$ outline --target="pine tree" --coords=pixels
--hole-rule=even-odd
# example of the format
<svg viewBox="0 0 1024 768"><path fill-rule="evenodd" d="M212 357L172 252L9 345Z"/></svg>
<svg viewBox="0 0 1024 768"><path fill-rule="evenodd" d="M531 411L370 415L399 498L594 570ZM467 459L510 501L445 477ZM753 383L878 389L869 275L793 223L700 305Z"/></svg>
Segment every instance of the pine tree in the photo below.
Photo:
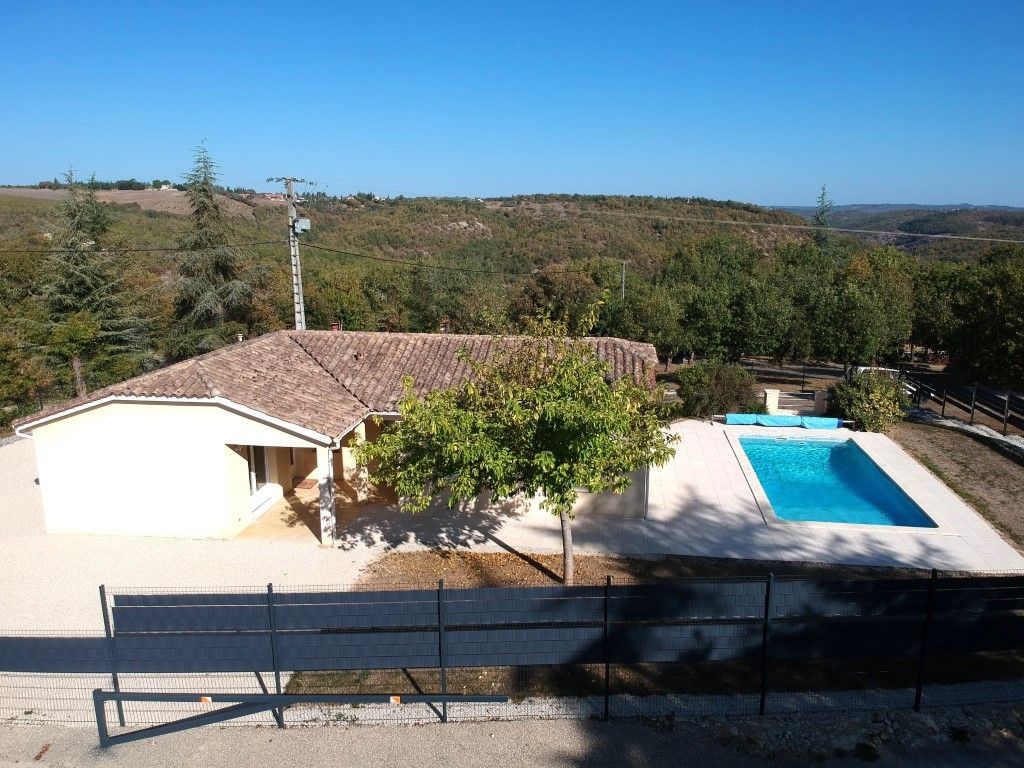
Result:
<svg viewBox="0 0 1024 768"><path fill-rule="evenodd" d="M59 207L61 226L54 238L52 252L48 257L40 293L47 318L47 332L50 357L70 368L76 394L80 396L87 394L86 377L103 383L133 375L142 363L147 345L147 324L136 315L118 276L110 254L100 249L99 243L110 227L110 213L97 201L93 186L80 184L69 169L65 176L68 194Z"/></svg>
<svg viewBox="0 0 1024 768"><path fill-rule="evenodd" d="M226 345L237 333L247 333L252 311L253 289L251 283L243 276L236 253L229 247L224 213L217 195L216 166L203 144L195 147L193 168L186 176L186 196L191 209L191 229L178 243L187 252L179 268L179 278L175 306L175 322L168 345L168 356L174 360L180 360Z"/></svg>
<svg viewBox="0 0 1024 768"><path fill-rule="evenodd" d="M823 252L828 252L831 247L831 235L829 231L833 205L832 200L828 197L827 186L823 184L817 200L817 206L813 221L815 228L813 239Z"/></svg>

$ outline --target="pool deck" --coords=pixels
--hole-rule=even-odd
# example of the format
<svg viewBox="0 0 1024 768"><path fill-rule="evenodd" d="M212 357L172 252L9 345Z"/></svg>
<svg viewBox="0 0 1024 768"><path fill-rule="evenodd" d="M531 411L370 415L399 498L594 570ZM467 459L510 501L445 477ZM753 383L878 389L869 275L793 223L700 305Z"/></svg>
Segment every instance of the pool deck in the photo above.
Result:
<svg viewBox="0 0 1024 768"><path fill-rule="evenodd" d="M674 424L671 430L681 437L675 456L665 467L651 470L644 533L644 554L686 554L699 556L936 568L943 570L1003 571L1024 569L1024 558L990 525L939 480L885 435L842 430L818 430L733 426L687 421ZM786 521L776 518L736 438L746 434L784 437L851 438L907 493L938 526L931 528Z"/></svg>

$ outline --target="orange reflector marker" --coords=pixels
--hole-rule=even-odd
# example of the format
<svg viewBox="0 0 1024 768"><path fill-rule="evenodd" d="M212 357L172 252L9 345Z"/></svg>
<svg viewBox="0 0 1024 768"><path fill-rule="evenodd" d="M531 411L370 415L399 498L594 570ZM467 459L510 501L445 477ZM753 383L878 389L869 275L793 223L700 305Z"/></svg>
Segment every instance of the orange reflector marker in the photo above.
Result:
<svg viewBox="0 0 1024 768"><path fill-rule="evenodd" d="M401 704L401 696L397 695L391 695L390 700L391 704Z"/></svg>
<svg viewBox="0 0 1024 768"><path fill-rule="evenodd" d="M198 699L200 703L208 704L212 703L212 701L211 697L207 696L202 696Z"/></svg>

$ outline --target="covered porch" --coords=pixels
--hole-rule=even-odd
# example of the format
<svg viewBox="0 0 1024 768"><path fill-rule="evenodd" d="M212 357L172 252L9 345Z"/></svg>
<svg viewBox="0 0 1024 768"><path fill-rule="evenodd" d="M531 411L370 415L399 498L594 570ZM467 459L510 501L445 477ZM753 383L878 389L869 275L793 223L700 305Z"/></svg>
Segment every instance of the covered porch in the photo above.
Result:
<svg viewBox="0 0 1024 768"><path fill-rule="evenodd" d="M370 501L385 500L369 483L367 469L358 465L353 454L353 447L359 440L374 440L381 428L372 422L362 422L344 437L337 449L322 446L281 448L244 446L249 450L250 502L253 506L252 520L234 538L318 543L324 546L334 546L337 540L338 520L342 510ZM263 499L259 496L263 491L255 474L260 468L253 466L253 448L260 450L267 458L264 473L273 486L272 492Z"/></svg>

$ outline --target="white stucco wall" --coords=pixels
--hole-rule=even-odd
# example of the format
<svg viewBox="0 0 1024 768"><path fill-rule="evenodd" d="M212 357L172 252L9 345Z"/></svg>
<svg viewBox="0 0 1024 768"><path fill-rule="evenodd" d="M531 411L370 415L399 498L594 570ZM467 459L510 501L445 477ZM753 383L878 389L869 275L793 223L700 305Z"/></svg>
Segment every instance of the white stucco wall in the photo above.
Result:
<svg viewBox="0 0 1024 768"><path fill-rule="evenodd" d="M312 447L310 440L212 404L152 402L113 402L38 426L33 431L47 531L51 533L90 533L198 537L229 537L249 523L253 516L246 461L231 445L281 446L284 450L268 450L270 487L263 493L269 499L278 498L290 479L287 447Z"/></svg>

